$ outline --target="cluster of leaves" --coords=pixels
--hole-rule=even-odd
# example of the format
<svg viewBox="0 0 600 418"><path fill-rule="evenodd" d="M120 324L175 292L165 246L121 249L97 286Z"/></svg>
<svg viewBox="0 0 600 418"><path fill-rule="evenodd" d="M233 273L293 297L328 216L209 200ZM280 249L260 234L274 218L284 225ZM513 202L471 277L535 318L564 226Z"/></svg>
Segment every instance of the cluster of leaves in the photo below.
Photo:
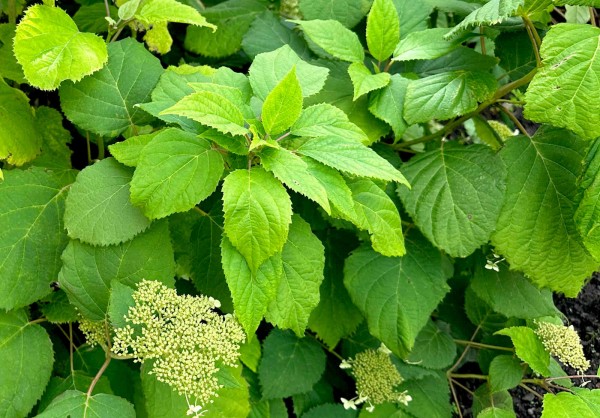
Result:
<svg viewBox="0 0 600 418"><path fill-rule="evenodd" d="M233 313L247 334L240 365L220 374L221 391L203 417L286 417L290 408L298 417L449 417L467 407L479 418L514 417L510 388L536 385L545 390L543 417L594 417L600 414L600 391L576 387L536 334L534 320L563 324L551 292L575 297L600 263L600 125L598 0L281 0L232 0L205 3L180 0L141 0L34 4L5 0L0 8L8 23L0 23L0 273L0 416L184 417L189 402L142 367L111 355L111 328L121 326L137 282L155 279L183 293L207 295L218 299L223 313ZM411 402L377 404L373 412L345 410L338 398L355 394L351 375L338 367L341 361L382 343L388 348L403 379L397 390L410 396ZM97 347L86 345L73 324L82 319L106 330L105 340ZM459 403L460 379L479 379L472 406ZM482 374L461 373L462 365L474 361Z"/></svg>

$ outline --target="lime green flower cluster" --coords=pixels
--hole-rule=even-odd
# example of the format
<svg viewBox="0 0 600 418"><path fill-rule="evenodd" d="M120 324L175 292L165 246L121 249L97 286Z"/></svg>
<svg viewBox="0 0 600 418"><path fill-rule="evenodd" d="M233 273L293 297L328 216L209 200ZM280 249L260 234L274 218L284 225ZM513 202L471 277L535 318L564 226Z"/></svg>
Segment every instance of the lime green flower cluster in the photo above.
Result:
<svg viewBox="0 0 600 418"><path fill-rule="evenodd" d="M240 354L240 345L245 339L245 335L241 327L232 315L219 315L214 309L220 306L219 301L205 296L197 297L186 295L178 296L175 290L171 289L156 281L142 281L132 296L136 304L129 309L125 319L128 324L124 327L116 329L112 351L118 355L132 355L138 363L153 359L152 373L161 381L170 385L188 400L197 409L212 402L220 387L216 374L220 365L235 367Z"/></svg>
<svg viewBox="0 0 600 418"><path fill-rule="evenodd" d="M281 0L280 5L280 14L285 17L291 19L302 19L303 17L301 12L299 8L299 0Z"/></svg>
<svg viewBox="0 0 600 418"><path fill-rule="evenodd" d="M558 358L563 364L567 364L583 373L585 370L589 369L590 365L589 361L585 357L581 341L577 333L572 326L568 327L547 322L535 321L537 328L535 331L537 335L541 340L546 350L552 355Z"/></svg>
<svg viewBox="0 0 600 418"><path fill-rule="evenodd" d="M357 397L350 400L342 399L345 409L351 408L355 410L357 405L366 402L370 405L366 408L369 412L373 411L376 405L388 402L400 403L407 405L412 399L406 391L400 392L396 391L395 387L399 385L403 380L399 372L390 359L389 352L385 346L377 350L369 349L357 354L355 358L342 362L340 367L344 369L350 369L356 381Z"/></svg>
<svg viewBox="0 0 600 418"><path fill-rule="evenodd" d="M105 321L91 321L84 318L80 316L79 323L79 330L83 333L87 343L91 347L98 345L106 344L107 334L107 330Z"/></svg>

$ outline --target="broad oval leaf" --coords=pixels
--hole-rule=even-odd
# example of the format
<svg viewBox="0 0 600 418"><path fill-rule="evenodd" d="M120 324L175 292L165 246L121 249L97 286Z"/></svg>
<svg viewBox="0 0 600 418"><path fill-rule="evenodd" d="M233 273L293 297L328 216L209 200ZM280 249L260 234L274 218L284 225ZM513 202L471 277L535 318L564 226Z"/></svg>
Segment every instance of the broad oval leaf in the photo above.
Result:
<svg viewBox="0 0 600 418"><path fill-rule="evenodd" d="M600 136L600 126L597 121L600 110L600 97L594 93L600 90L600 80L597 75L600 71L600 29L591 25L571 24L564 23L552 26L543 40L540 52L543 59L543 65L534 77L527 90L526 97L525 116L533 121L549 123L553 125L570 129L586 139L593 139Z"/></svg>
<svg viewBox="0 0 600 418"><path fill-rule="evenodd" d="M524 370L519 359L511 355L499 355L493 359L489 367L489 378L490 388L492 392L496 392L511 389L519 385L523 376Z"/></svg>
<svg viewBox="0 0 600 418"><path fill-rule="evenodd" d="M353 100L356 100L362 96L372 91L381 89L389 84L390 80L390 74L386 72L382 72L377 74L372 74L370 70L362 63L352 63L348 68L348 72L354 88Z"/></svg>
<svg viewBox="0 0 600 418"><path fill-rule="evenodd" d="M396 8L392 0L375 0L368 15L367 19L366 38L369 51L373 57L382 62L389 58L397 44L400 38L400 24Z"/></svg>
<svg viewBox="0 0 600 418"><path fill-rule="evenodd" d="M50 378L54 360L52 344L46 331L39 325L30 323L24 310L16 310L0 314L0 357L3 361L2 372L0 376L0 416L7 418L19 418L27 415L42 395Z"/></svg>
<svg viewBox="0 0 600 418"><path fill-rule="evenodd" d="M383 88L374 92L369 95L369 100L368 109L373 115L390 125L394 133L396 139L401 138L408 126L403 116L404 112L404 105L407 88L410 81L398 74L391 75L389 84Z"/></svg>
<svg viewBox="0 0 600 418"><path fill-rule="evenodd" d="M578 389L575 393L561 392L557 394L548 393L544 395L543 404L543 410L541 418L553 418L557 417L564 418L595 417L600 415L600 390L596 390Z"/></svg>
<svg viewBox="0 0 600 418"><path fill-rule="evenodd" d="M135 105L149 101L151 93L163 71L160 61L145 49L143 45L131 38L112 43L108 47L108 64L100 71L76 83L64 83L59 90L62 109L68 119L81 128L103 136L116 137L126 129L149 122L153 118Z"/></svg>
<svg viewBox="0 0 600 418"><path fill-rule="evenodd" d="M551 372L548 368L550 364L550 356L542 343L535 333L533 329L522 326L517 326L500 330L495 334L504 335L510 337L515 348L516 355L523 361L529 364L533 371L545 377L550 376Z"/></svg>
<svg viewBox="0 0 600 418"><path fill-rule="evenodd" d="M575 213L575 222L583 240L583 243L587 249L596 259L600 260L600 156L600 142L598 139L593 145L588 152L585 170L579 181L579 188L582 193L582 196Z"/></svg>
<svg viewBox="0 0 600 418"><path fill-rule="evenodd" d="M75 182L72 186L66 201L64 223L70 237L94 245L108 245L117 244L131 239L136 235L149 227L150 221L145 217L140 209L132 205L130 201L130 186L133 170L120 164L112 158L107 158L87 167L79 173Z"/></svg>
<svg viewBox="0 0 600 418"><path fill-rule="evenodd" d="M308 137L337 136L349 139L354 139L358 142L365 143L369 142L367 135L357 126L349 121L348 117L343 111L336 107L327 103L321 103L305 108L293 125L289 131L294 135Z"/></svg>
<svg viewBox="0 0 600 418"><path fill-rule="evenodd" d="M520 6L521 6L526 2L523 0L492 0L470 13L460 24L455 27L447 34L447 38L452 38L457 36L462 32L475 26L490 25L496 24L515 14Z"/></svg>
<svg viewBox="0 0 600 418"><path fill-rule="evenodd" d="M150 26L162 22L174 22L207 27L214 31L218 28L212 24L207 22L205 18L193 7L179 2L175 0L151 0L143 2L141 9L136 13L135 18L146 26Z"/></svg>
<svg viewBox="0 0 600 418"><path fill-rule="evenodd" d="M257 271L258 267L270 256L281 251L286 241L292 214L290 198L285 189L278 180L261 168L254 168L250 170L237 170L228 175L225 179L222 187L225 217L224 230L232 244L244 257L253 273Z"/></svg>
<svg viewBox="0 0 600 418"><path fill-rule="evenodd" d="M320 48L337 59L350 62L362 62L364 59L364 49L357 35L349 29L345 28L341 23L336 20L324 20L317 19L309 21L291 20L290 21L299 25L306 36Z"/></svg>
<svg viewBox="0 0 600 418"><path fill-rule="evenodd" d="M63 80L77 81L85 76L93 73L102 68L106 62L108 57L106 44L100 37L93 34L80 32L75 23L67 13L60 8L37 4L30 7L26 10L25 15L17 27L14 45L14 52L18 62L22 65L25 76L30 84L43 90L55 90Z"/></svg>
<svg viewBox="0 0 600 418"><path fill-rule="evenodd" d="M408 34L395 48L393 61L428 60L434 59L442 56L450 52L458 46L458 42L446 41L445 36L448 32L448 28L433 28Z"/></svg>
<svg viewBox="0 0 600 418"><path fill-rule="evenodd" d="M60 418L64 417L77 418L112 418L116 417L125 418L135 418L136 414L133 405L126 400L117 396L102 393L90 396L85 393L74 390L69 390L53 400L46 410L37 416L40 418Z"/></svg>
<svg viewBox="0 0 600 418"><path fill-rule="evenodd" d="M429 321L416 337L415 344L407 359L412 364L418 364L423 367L434 369L441 369L451 365L456 356L457 347L451 335L443 330L437 325L433 321Z"/></svg>
<svg viewBox="0 0 600 418"><path fill-rule="evenodd" d="M265 99L262 109L261 117L266 133L272 136L279 134L290 128L298 118L302 111L303 97L301 88L296 73L295 65L268 95Z"/></svg>
<svg viewBox="0 0 600 418"><path fill-rule="evenodd" d="M220 153L212 148L209 142L190 133L174 128L169 128L155 136L143 149L131 183L131 201L136 205L140 206L145 214L152 219L161 218L176 212L184 212L192 208L214 192L220 180L224 169L223 160Z"/></svg>
<svg viewBox="0 0 600 418"><path fill-rule="evenodd" d="M497 224L497 230L492 236L492 242L498 252L505 256L511 267L523 271L538 287L548 287L572 297L576 296L588 276L597 269L598 264L588 253L581 243L574 219L577 188L577 179L581 172L587 142L564 130L542 127L533 138L517 137L509 139L500 154L510 174L507 179L507 191Z"/></svg>
<svg viewBox="0 0 600 418"><path fill-rule="evenodd" d="M506 170L502 161L489 147L482 145L472 145L465 148L446 143L443 147L417 156L402 166L402 171L412 186L411 190L399 186L398 192L406 209L425 236L434 244L454 257L465 257L487 242L495 229L505 191Z"/></svg>
<svg viewBox="0 0 600 418"><path fill-rule="evenodd" d="M353 252L346 262L344 270L344 282L354 303L366 317L370 333L379 339L395 354L404 357L408 355L414 344L416 337L427 322L432 312L443 298L449 289L446 280L452 275L448 260L419 234L412 233L406 237L407 253L402 257L386 257L364 246Z"/></svg>
<svg viewBox="0 0 600 418"><path fill-rule="evenodd" d="M41 168L31 168L25 171L12 170L5 173L5 178L0 184L0 225L4 225L0 230L0 308L8 310L28 305L51 292L50 283L55 280L61 267L60 254L67 244L68 240L63 221L65 200L70 185L75 177L74 172L55 173Z"/></svg>

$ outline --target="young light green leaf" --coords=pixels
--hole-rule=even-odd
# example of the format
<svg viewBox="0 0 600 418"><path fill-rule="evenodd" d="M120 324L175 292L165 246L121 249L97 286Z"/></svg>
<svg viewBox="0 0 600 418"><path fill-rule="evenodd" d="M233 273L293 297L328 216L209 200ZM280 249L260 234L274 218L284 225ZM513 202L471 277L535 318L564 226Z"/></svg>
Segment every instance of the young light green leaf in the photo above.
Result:
<svg viewBox="0 0 600 418"><path fill-rule="evenodd" d="M411 81L408 85L404 105L404 117L409 124L429 121L433 119L444 120L476 110L478 103L490 98L496 90L497 82L493 74L479 71L466 71L460 70L437 74Z"/></svg>
<svg viewBox="0 0 600 418"><path fill-rule="evenodd" d="M309 391L320 378L325 369L326 357L324 352L316 341L307 337L298 339L291 331L282 331L274 328L263 343L263 353L258 372L264 400L291 396Z"/></svg>
<svg viewBox="0 0 600 418"><path fill-rule="evenodd" d="M309 224L304 221L299 215L294 215L286 243L283 248L282 253L283 272L275 298L269 305L266 317L268 321L280 328L293 330L298 337L302 337L307 326L310 314L319 302L319 289L324 277L323 272L325 260L324 255L324 247L320 241L312 232Z"/></svg>
<svg viewBox="0 0 600 418"><path fill-rule="evenodd" d="M370 94L368 108L371 113L391 126L395 136L397 139L401 138L408 126L403 116L404 112L404 102L409 80L398 74L391 75L389 84L383 88Z"/></svg>
<svg viewBox="0 0 600 418"><path fill-rule="evenodd" d="M256 17L266 10L266 3L259 0L228 0L203 10L202 15L211 23L218 27L217 32L208 27L189 26L187 30L184 46L189 51L209 57L223 57L234 54L240 49L243 37Z"/></svg>
<svg viewBox="0 0 600 418"><path fill-rule="evenodd" d="M569 129L586 139L593 139L600 136L600 127L596 122L596 115L600 113L600 97L593 93L600 88L600 80L595 76L600 70L600 29L590 25L572 24L559 24L552 27L544 38L540 51L544 63L529 85L526 95L525 117L537 122L544 122Z"/></svg>
<svg viewBox="0 0 600 418"><path fill-rule="evenodd" d="M137 236L132 240L116 246L102 247L94 247L75 240L71 241L62 254L63 267L58 275L58 280L62 289L67 293L72 304L77 307L83 316L91 320L103 320L106 316L112 280L117 280L128 286L133 287L143 279L160 281L169 286L173 286L173 277L175 270L174 257L166 221L154 223L146 232Z"/></svg>
<svg viewBox="0 0 600 418"><path fill-rule="evenodd" d="M291 22L298 24L308 38L325 51L334 57L344 61L353 62L362 62L364 59L364 50L357 35L349 29L345 28L341 23L336 20L321 20L320 19L307 21L291 20Z"/></svg>
<svg viewBox="0 0 600 418"><path fill-rule="evenodd" d="M492 235L492 244L496 247L496 251L506 257L511 267L522 271L539 287L548 287L572 297L576 296L586 279L598 266L581 243L574 218L577 189L577 179L581 172L587 143L565 130L542 127L533 138L516 137L509 139L500 154L510 174L507 178L507 191L497 224L496 232ZM521 199L526 194L529 199Z"/></svg>
<svg viewBox="0 0 600 418"><path fill-rule="evenodd" d="M400 38L400 26L397 11L392 0L375 0L368 15L367 20L366 36L368 48L371 55L379 61L382 62L388 59L393 52Z"/></svg>
<svg viewBox="0 0 600 418"><path fill-rule="evenodd" d="M524 371L519 359L511 355L499 355L493 359L489 367L489 382L491 391L494 392L511 389L517 386L521 381Z"/></svg>
<svg viewBox="0 0 600 418"><path fill-rule="evenodd" d="M581 199L578 204L574 219L584 244L586 248L596 259L600 259L600 174L600 141L596 140L588 152L584 171L579 181L579 189L582 194Z"/></svg>
<svg viewBox="0 0 600 418"><path fill-rule="evenodd" d="M265 147L259 154L264 168L273 173L274 176L291 189L309 198L319 204L327 213L331 212L327 191L318 179L313 176L308 169L307 163L300 157L284 148L271 148Z"/></svg>
<svg viewBox="0 0 600 418"><path fill-rule="evenodd" d="M506 262L498 263L499 271L485 268L486 261L482 256L475 268L470 285L474 292L497 312L506 316L527 319L533 319L545 316L556 316L556 309L553 302L551 290L546 289L539 289L535 286L521 273L511 269Z"/></svg>
<svg viewBox="0 0 600 418"><path fill-rule="evenodd" d="M446 54L459 46L459 42L447 41L444 36L448 33L449 29L445 28L433 28L411 33L398 43L394 51L393 61L426 60L438 58Z"/></svg>
<svg viewBox="0 0 600 418"><path fill-rule="evenodd" d="M529 364L532 370L545 377L549 377L551 373L548 368L550 363L550 356L544 348L542 343L535 333L533 329L522 326L501 329L495 334L504 335L510 337L515 348L516 355L523 361Z"/></svg>
<svg viewBox="0 0 600 418"><path fill-rule="evenodd" d="M525 0L492 0L471 13L458 25L453 28L446 36L447 39L451 39L459 35L463 32L475 26L491 25L500 23L517 12L518 8L524 5Z"/></svg>
<svg viewBox="0 0 600 418"><path fill-rule="evenodd" d="M174 105L160 112L161 115L174 115L185 116L202 124L216 129L221 132L234 135L244 135L249 132L244 126L244 116L237 106L225 97L219 94L208 91L201 91L186 96Z"/></svg>
<svg viewBox="0 0 600 418"><path fill-rule="evenodd" d="M355 139L356 141L364 144L369 142L367 135L356 125L349 121L348 117L343 111L336 107L327 103L321 103L305 108L290 130L293 135L308 137L339 136L348 139Z"/></svg>
<svg viewBox="0 0 600 418"><path fill-rule="evenodd" d="M249 73L249 79L255 96L264 101L268 95L283 78L287 74L295 67L298 80L300 84L303 97L308 97L317 93L323 88L329 72L327 68L317 66L309 64L301 59L287 44L273 51L257 55L250 66Z"/></svg>
<svg viewBox="0 0 600 418"><path fill-rule="evenodd" d="M376 74L372 74L370 70L361 62L354 62L348 68L348 72L354 88L354 93L353 100L357 100L360 97L372 91L381 89L389 84L390 80L390 74L386 72Z"/></svg>
<svg viewBox="0 0 600 418"><path fill-rule="evenodd" d="M157 131L149 134L137 135L126 139L126 140L115 143L108 147L111 154L120 163L129 167L137 167L142 149L161 131Z"/></svg>
<svg viewBox="0 0 600 418"><path fill-rule="evenodd" d="M136 13L142 0L128 0L120 4L118 11L118 17L123 21L132 19Z"/></svg>
<svg viewBox="0 0 600 418"><path fill-rule="evenodd" d="M68 119L81 128L103 136L116 137L127 128L149 122L152 118L134 105L148 101L151 93L163 71L160 61L131 37L121 41L110 43L108 50L109 58L108 64L100 71L88 77L77 83L64 83L59 90L62 109Z"/></svg>
<svg viewBox="0 0 600 418"><path fill-rule="evenodd" d="M29 105L29 99L22 91L10 87L5 83L3 79L0 79L0 160L6 160L9 164L20 166L32 160L40 153L42 144L41 137L36 125L36 121L31 107Z"/></svg>
<svg viewBox="0 0 600 418"><path fill-rule="evenodd" d="M544 395L543 404L543 410L541 418L553 418L557 417L564 418L589 417L595 417L600 415L600 390L594 390L580 389L573 393L565 392L561 392L557 394L548 393Z"/></svg>
<svg viewBox="0 0 600 418"><path fill-rule="evenodd" d="M388 162L371 149L361 144L354 141L335 136L325 136L306 140L297 150L301 154L308 156L326 165L351 174L363 177L367 177L389 181L394 181L409 186L408 182L403 175Z"/></svg>
<svg viewBox="0 0 600 418"><path fill-rule="evenodd" d="M71 418L112 418L116 417L127 418L135 418L136 414L133 405L126 400L117 396L101 393L93 396L89 396L85 393L73 390L69 390L53 400L46 410L37 416L40 418L61 418L67 416Z"/></svg>
<svg viewBox="0 0 600 418"><path fill-rule="evenodd" d="M70 184L74 181L75 172L56 173L42 168L31 168L25 171L13 170L6 172L4 180L0 182L0 225L4 225L0 232L0 308L8 310L29 305L51 292L50 283L55 280L61 265L60 254L67 244L68 238L63 223L64 203Z"/></svg>
<svg viewBox="0 0 600 418"><path fill-rule="evenodd" d="M429 321L425 327L420 331L416 338L414 346L406 360L412 364L418 364L423 367L434 369L441 369L451 365L456 356L457 347L451 335L444 331L437 325L433 321Z"/></svg>
<svg viewBox="0 0 600 418"><path fill-rule="evenodd" d="M252 272L248 264L241 253L231 243L227 236L223 235L221 247L222 251L222 262L226 280L230 289L237 318L249 337L253 335L260 323L269 305L276 295L283 271L282 261L280 253L274 254L259 265L255 272Z"/></svg>
<svg viewBox="0 0 600 418"><path fill-rule="evenodd" d="M164 21L160 21L153 24L145 33L143 38L150 51L160 54L167 54L171 49L173 40L168 29L168 22Z"/></svg>
<svg viewBox="0 0 600 418"><path fill-rule="evenodd" d="M132 205L130 201L130 184L133 174L133 170L120 164L112 158L107 158L87 167L79 173L75 182L72 186L66 201L64 221L70 238L77 239L90 244L103 246L117 244L131 239L138 234L148 228L150 222L144 215L140 209Z"/></svg>
<svg viewBox="0 0 600 418"><path fill-rule="evenodd" d="M349 219L360 228L368 231L371 236L371 242L374 250L388 257L402 257L406 252L400 217L398 210L393 202L385 192L376 184L372 180L366 179L347 180L353 196L356 219Z"/></svg>
<svg viewBox="0 0 600 418"><path fill-rule="evenodd" d="M262 119L265 130L269 135L274 136L283 132L290 128L298 118L302 111L303 97L301 88L296 73L296 68L293 67L288 73L267 96L262 107Z"/></svg>
<svg viewBox="0 0 600 418"><path fill-rule="evenodd" d="M261 264L272 255L281 251L286 241L292 214L290 198L285 189L278 180L261 168L254 168L250 170L237 170L228 175L225 179L222 187L225 216L224 230L232 244L243 256L248 263L251 271L255 273Z"/></svg>
<svg viewBox="0 0 600 418"><path fill-rule="evenodd" d="M44 90L55 90L63 80L77 81L84 77L97 71L103 67L108 57L106 44L100 37L90 33L79 32L76 24L67 13L60 8L37 4L28 8L23 18L17 27L14 45L14 52L17 59L23 68L25 76L31 85Z"/></svg>
<svg viewBox="0 0 600 418"><path fill-rule="evenodd" d="M465 257L487 242L495 229L505 191L506 170L503 162L489 147L477 144L466 147L448 145L422 154L412 159L401 168L412 187L411 191L400 185L398 192L406 209L425 236L435 245L454 257Z"/></svg>
<svg viewBox="0 0 600 418"><path fill-rule="evenodd" d="M353 301L366 317L370 333L384 343L392 352L402 357L408 355L414 344L416 337L429 319L431 313L442 299L449 289L446 281L451 275L447 259L421 236L412 232L406 238L407 254L402 257L386 257L365 246L360 247L347 259L344 270L344 283Z"/></svg>
<svg viewBox="0 0 600 418"><path fill-rule="evenodd" d="M212 148L210 142L187 132L174 128L168 128L157 135L142 150L139 161L131 182L131 201L136 205L141 207L145 215L152 219L161 218L176 212L184 212L192 208L214 192L220 180L224 169L223 160L220 153Z"/></svg>
<svg viewBox="0 0 600 418"><path fill-rule="evenodd" d="M208 23L204 17L194 8L188 5L179 2L175 0L151 0L143 2L142 6L135 15L135 18L146 26L154 25L158 23L174 22L206 27L212 29L213 33L217 28L214 24Z"/></svg>
<svg viewBox="0 0 600 418"><path fill-rule="evenodd" d="M42 395L50 378L54 361L52 344L46 331L39 325L30 323L25 310L16 310L8 312L0 312L0 357L3 361L2 372L0 376L0 416L14 418L27 416Z"/></svg>

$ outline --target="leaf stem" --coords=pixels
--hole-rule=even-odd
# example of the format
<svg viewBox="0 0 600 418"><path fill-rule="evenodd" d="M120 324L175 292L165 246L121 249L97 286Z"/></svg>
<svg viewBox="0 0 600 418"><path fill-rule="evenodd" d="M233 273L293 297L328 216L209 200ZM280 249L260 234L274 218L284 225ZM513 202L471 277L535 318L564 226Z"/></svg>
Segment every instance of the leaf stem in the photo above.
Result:
<svg viewBox="0 0 600 418"><path fill-rule="evenodd" d="M104 139L102 136L98 136L97 138L98 158L96 159L100 160L104 159L105 155L104 143Z"/></svg>
<svg viewBox="0 0 600 418"><path fill-rule="evenodd" d="M413 140L392 145L389 145L396 150L401 150L416 144L427 142L442 137L451 132L467 120L477 115L493 104L498 100L517 88L529 83L536 73L538 68L535 68L520 79L510 82L499 88L492 98L482 103L473 111L445 125L442 129L431 134Z"/></svg>
<svg viewBox="0 0 600 418"><path fill-rule="evenodd" d="M479 39L480 38L481 51L482 55L487 55L485 41L485 36L483 35L484 31L483 27L481 25L479 28L480 35Z"/></svg>
<svg viewBox="0 0 600 418"><path fill-rule="evenodd" d="M47 321L47 319L45 318L39 318L28 322L29 326L30 325L42 323Z"/></svg>
<svg viewBox="0 0 600 418"><path fill-rule="evenodd" d="M90 139L89 131L86 131L86 142L87 154L88 164L89 166L92 162L91 152Z"/></svg>
<svg viewBox="0 0 600 418"><path fill-rule="evenodd" d="M7 4L7 8L8 22L13 25L16 24L16 19L17 15L16 8L16 0L8 0Z"/></svg>
<svg viewBox="0 0 600 418"><path fill-rule="evenodd" d="M72 324L73 323L69 322L69 345L70 365L71 375L74 375L74 370L73 341L73 335Z"/></svg>
<svg viewBox="0 0 600 418"><path fill-rule="evenodd" d="M110 19L111 17L110 12L110 8L108 0L104 0L105 9L106 15L106 17ZM110 26L110 23L109 24Z"/></svg>
<svg viewBox="0 0 600 418"><path fill-rule="evenodd" d="M542 400L543 400L543 396L538 393L523 383L519 383L519 387L520 387L526 390L531 393L538 398Z"/></svg>
<svg viewBox="0 0 600 418"><path fill-rule="evenodd" d="M488 380L488 376L487 375L475 374L462 374L450 373L449 376L454 379L473 379L484 380Z"/></svg>
<svg viewBox="0 0 600 418"><path fill-rule="evenodd" d="M492 345L480 343L472 341L456 339L453 341L457 344L465 345L470 346L474 348L487 349L489 349L501 351L505 351L514 352L513 348Z"/></svg>
<svg viewBox="0 0 600 418"><path fill-rule="evenodd" d="M91 395L95 386L109 365L112 358L110 354L110 351L106 351L106 358L104 362L96 375L91 383L89 388L86 394L88 398L92 396Z"/></svg>
<svg viewBox="0 0 600 418"><path fill-rule="evenodd" d="M530 138L530 136L523 125L522 124L517 118L514 114L504 107L504 106L501 105L497 107L509 117L514 124L519 130L522 134Z"/></svg>
<svg viewBox="0 0 600 418"><path fill-rule="evenodd" d="M523 16L523 20L533 48L535 57L536 59L537 67L540 67L542 64L540 55L539 50L540 44L541 46L541 41L533 24L527 16Z"/></svg>

